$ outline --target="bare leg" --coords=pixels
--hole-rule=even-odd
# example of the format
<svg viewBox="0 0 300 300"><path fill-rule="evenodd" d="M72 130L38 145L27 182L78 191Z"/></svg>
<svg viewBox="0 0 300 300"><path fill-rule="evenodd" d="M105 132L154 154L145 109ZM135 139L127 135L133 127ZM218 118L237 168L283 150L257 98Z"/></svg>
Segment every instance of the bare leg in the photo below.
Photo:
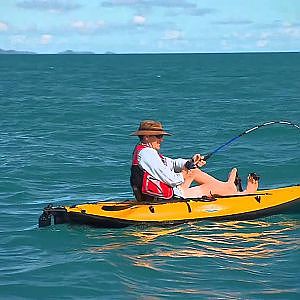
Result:
<svg viewBox="0 0 300 300"><path fill-rule="evenodd" d="M205 196L210 196L215 194L220 195L233 195L238 193L235 185L231 183L227 182L216 182L213 184L208 183L197 186L191 187L186 189L182 188L184 198L190 198L188 197L195 198Z"/></svg>
<svg viewBox="0 0 300 300"><path fill-rule="evenodd" d="M187 170L183 170L182 173L185 180L185 181L184 185L188 186L194 181L199 184L203 184L216 182L223 182L219 180L208 174L204 172L199 169L193 169L188 171ZM235 168L233 168L229 175L228 181L232 183L234 183L235 177L236 177L237 169Z"/></svg>
<svg viewBox="0 0 300 300"><path fill-rule="evenodd" d="M234 168L230 172L227 183L219 180L204 172L199 169L195 169L187 171L185 170L182 171L185 181L180 187L183 192L183 196L186 198L190 197L193 198L204 196L209 196L212 194L225 195L236 194L237 190L234 183L238 169ZM199 184L199 186L191 187L190 186L193 181Z"/></svg>
<svg viewBox="0 0 300 300"><path fill-rule="evenodd" d="M197 168L198 169L193 169L188 171L183 169L182 173L184 178L184 183L180 186L185 189L189 188L193 181L200 185L207 184L213 185L222 183L226 183L222 181L221 181L206 173ZM230 173L228 179L227 183L234 185L235 177L236 179L237 169L233 168Z"/></svg>
<svg viewBox="0 0 300 300"><path fill-rule="evenodd" d="M227 182L223 182L216 180L212 183L206 183L198 186L187 188L181 187L183 194L184 198L196 198L204 196L210 196L215 194L220 196L233 195L241 195L255 193L258 188L258 180L253 179L252 177L248 177L247 189L242 192L238 192L234 183L231 177L232 171Z"/></svg>

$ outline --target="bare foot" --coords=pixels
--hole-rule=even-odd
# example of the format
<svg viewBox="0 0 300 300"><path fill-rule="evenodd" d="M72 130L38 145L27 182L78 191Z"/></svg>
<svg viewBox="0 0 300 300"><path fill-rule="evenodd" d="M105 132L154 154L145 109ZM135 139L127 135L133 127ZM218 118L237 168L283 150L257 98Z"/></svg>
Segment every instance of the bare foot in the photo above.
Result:
<svg viewBox="0 0 300 300"><path fill-rule="evenodd" d="M237 168L233 168L229 174L228 181L226 182L234 184L237 174Z"/></svg>
<svg viewBox="0 0 300 300"><path fill-rule="evenodd" d="M248 193L254 193L256 192L258 188L258 184L259 182L258 178L255 177L255 179L253 176L249 175L248 178L247 186L245 191L243 192Z"/></svg>

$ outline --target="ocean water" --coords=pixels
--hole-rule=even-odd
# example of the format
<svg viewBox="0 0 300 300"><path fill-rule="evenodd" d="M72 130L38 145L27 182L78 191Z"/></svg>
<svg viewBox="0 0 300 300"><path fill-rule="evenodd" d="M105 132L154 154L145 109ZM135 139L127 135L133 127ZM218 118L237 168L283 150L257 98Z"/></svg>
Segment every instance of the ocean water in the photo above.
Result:
<svg viewBox="0 0 300 300"><path fill-rule="evenodd" d="M205 222L189 223L172 227L130 227L122 229L102 229L65 224L38 229L37 224L39 215L48 203L69 205L88 201L132 199L129 181L129 173L132 150L137 140L130 136L142 119L159 119L173 136L165 138L161 153L171 157L189 157L195 153L207 153L254 125L273 120L288 120L295 123L300 123L300 53L256 54L244 54L103 55L30 55L0 56L0 210L0 299L167 299L300 299L300 215L278 215L250 221L230 222ZM204 170L224 180L232 167L237 167L244 182L248 173L255 171L261 176L260 188L271 188L300 183L300 131L292 126L272 125L244 136L211 157Z"/></svg>

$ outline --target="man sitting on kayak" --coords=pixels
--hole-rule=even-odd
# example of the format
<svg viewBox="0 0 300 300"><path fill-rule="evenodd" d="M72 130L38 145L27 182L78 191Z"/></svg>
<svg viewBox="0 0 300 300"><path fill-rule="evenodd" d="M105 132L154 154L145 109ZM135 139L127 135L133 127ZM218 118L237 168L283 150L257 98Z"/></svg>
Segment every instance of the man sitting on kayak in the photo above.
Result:
<svg viewBox="0 0 300 300"><path fill-rule="evenodd" d="M204 196L219 195L223 196L228 195L239 194L256 193L258 186L258 180L253 176L249 176L246 191L238 192L235 182L237 175L237 169L235 168L230 172L228 180L224 182L217 179L199 169L207 163L203 159L204 157L199 154L195 154L190 160L180 158L176 159L172 159L159 154L160 146L163 141L164 136L172 135L164 130L161 123L153 120L145 120L140 123L139 129L131 134L139 137L140 141L138 145L134 148L130 180L135 196L138 201L144 201L159 198L170 199L174 196L185 198L199 198ZM199 185L191 187L192 182L195 182Z"/></svg>

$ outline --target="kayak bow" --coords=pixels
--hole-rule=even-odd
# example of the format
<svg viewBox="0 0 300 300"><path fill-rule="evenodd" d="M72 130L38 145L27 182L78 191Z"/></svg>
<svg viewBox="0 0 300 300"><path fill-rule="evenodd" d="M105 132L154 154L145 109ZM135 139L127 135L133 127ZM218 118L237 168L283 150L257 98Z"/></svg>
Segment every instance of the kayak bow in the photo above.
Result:
<svg viewBox="0 0 300 300"><path fill-rule="evenodd" d="M87 203L70 206L64 206L54 207L50 205L44 208L43 212L39 219L39 227L49 226L53 216L54 224L71 223L85 224L100 227L125 227L131 225L154 225L177 224L191 221L208 220L240 220L253 219L269 215L281 213L300 213L300 185L266 190L261 190L254 194L225 196L219 196L210 198L184 199L176 199L167 201L139 202L134 201L116 202L105 202Z"/></svg>

